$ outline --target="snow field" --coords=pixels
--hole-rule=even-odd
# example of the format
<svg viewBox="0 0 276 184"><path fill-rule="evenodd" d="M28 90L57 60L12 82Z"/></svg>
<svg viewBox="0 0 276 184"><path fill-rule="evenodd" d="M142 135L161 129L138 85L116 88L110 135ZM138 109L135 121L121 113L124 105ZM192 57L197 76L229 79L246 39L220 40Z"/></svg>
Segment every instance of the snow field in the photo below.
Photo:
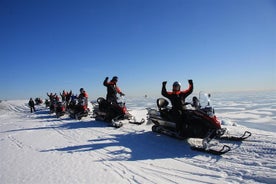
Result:
<svg viewBox="0 0 276 184"><path fill-rule="evenodd" d="M275 122L269 120L275 120L275 114L275 106L267 106L267 103L258 103L252 110L248 110L248 103L242 103L231 101L223 103L225 109L219 108L223 104L216 104L218 117L223 120L223 125L233 134L239 134L245 130L251 131L252 135L248 140L241 143L230 141L219 141L231 146L232 150L224 155L218 156L192 151L187 142L178 140L151 132L151 126L146 123L141 125L126 124L118 129L109 126L103 122L98 122L88 116L80 121L71 119L66 115L58 119L41 105L36 113L30 114L26 101L16 100L14 101L1 101L0 106L0 180L2 184L15 183L136 183L246 183L276 183L276 147ZM128 99L127 106L138 121L146 116L145 107L155 107L155 99ZM252 127L245 126L243 119L247 120L249 125L258 125L263 126L262 130ZM260 117L264 117L267 122L261 123ZM271 131L267 131L265 126L269 127ZM214 140L213 144L219 143ZM235 109L238 105L240 109Z"/></svg>

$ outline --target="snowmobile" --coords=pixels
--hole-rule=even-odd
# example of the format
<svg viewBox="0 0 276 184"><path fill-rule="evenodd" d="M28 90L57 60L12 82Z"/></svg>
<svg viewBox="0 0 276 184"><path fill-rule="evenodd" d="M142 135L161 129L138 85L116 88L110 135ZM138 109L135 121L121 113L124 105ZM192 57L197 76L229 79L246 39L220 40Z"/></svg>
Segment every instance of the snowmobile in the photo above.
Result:
<svg viewBox="0 0 276 184"><path fill-rule="evenodd" d="M43 103L42 99L37 97L36 99L35 97L35 105L39 105Z"/></svg>
<svg viewBox="0 0 276 184"><path fill-rule="evenodd" d="M130 114L127 109L124 101L122 100L118 100L120 101L116 104L110 104L105 98L101 97L100 96L97 100L97 102L92 102L93 108L94 109L93 112L92 118L95 118L96 121L103 121L109 123L110 123L110 125L114 127L119 128L122 126L123 126L123 120L128 120L129 123L140 125L146 121L143 119L139 122L136 121L135 117Z"/></svg>
<svg viewBox="0 0 276 184"><path fill-rule="evenodd" d="M72 104L70 101L68 112L69 110L70 117L78 120L81 120L81 118L86 117L87 117L90 111L90 110L87 106L86 99L82 98L79 98L78 101L72 101Z"/></svg>
<svg viewBox="0 0 276 184"><path fill-rule="evenodd" d="M55 108L55 112L57 117L58 118L64 115L65 115L66 111L66 106L65 102L56 102Z"/></svg>
<svg viewBox="0 0 276 184"><path fill-rule="evenodd" d="M148 112L147 116L148 124L153 123L152 131L174 137L178 139L199 138L202 140L202 144L198 145L191 145L191 148L194 150L207 152L218 155L223 154L231 150L229 146L225 145L219 150L214 150L209 147L209 142L213 139L224 139L237 141L241 141L251 136L251 133L247 131L240 137L230 136L223 136L228 133L226 129L221 127L221 123L216 117L214 109L211 105L210 100L211 95L206 93L200 92L198 98L194 96L191 103L185 103L186 108L183 112L183 115L181 121L183 122L181 129L177 129L175 118L173 117L171 112L172 110L169 106L169 102L163 98L157 98L157 105L158 109L147 108Z"/></svg>
<svg viewBox="0 0 276 184"><path fill-rule="evenodd" d="M50 101L47 99L46 98L45 103L46 108L50 107Z"/></svg>
<svg viewBox="0 0 276 184"><path fill-rule="evenodd" d="M50 100L49 106L50 112L51 114L55 112L55 109L57 101L55 99L51 99L53 100Z"/></svg>

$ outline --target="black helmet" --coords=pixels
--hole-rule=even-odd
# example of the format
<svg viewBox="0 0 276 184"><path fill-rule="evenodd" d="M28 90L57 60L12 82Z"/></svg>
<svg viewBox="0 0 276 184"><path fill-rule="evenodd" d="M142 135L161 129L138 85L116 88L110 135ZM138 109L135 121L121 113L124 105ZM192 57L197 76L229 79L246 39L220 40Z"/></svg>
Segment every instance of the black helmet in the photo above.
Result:
<svg viewBox="0 0 276 184"><path fill-rule="evenodd" d="M80 88L80 92L84 91L84 88Z"/></svg>
<svg viewBox="0 0 276 184"><path fill-rule="evenodd" d="M176 80L173 84L173 87L177 87L177 86L181 87L181 83L180 83L177 81Z"/></svg>
<svg viewBox="0 0 276 184"><path fill-rule="evenodd" d="M176 80L173 84L173 91L179 91L181 87L181 83L180 83L177 81Z"/></svg>
<svg viewBox="0 0 276 184"><path fill-rule="evenodd" d="M112 81L118 81L118 77L116 76L115 75L112 79Z"/></svg>

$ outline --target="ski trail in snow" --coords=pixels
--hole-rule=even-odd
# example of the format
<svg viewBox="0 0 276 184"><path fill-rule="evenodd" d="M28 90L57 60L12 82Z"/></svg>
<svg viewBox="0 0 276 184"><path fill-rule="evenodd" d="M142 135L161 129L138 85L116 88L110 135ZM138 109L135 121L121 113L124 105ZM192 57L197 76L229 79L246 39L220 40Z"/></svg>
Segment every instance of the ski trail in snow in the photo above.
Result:
<svg viewBox="0 0 276 184"><path fill-rule="evenodd" d="M10 136L7 137L11 140L12 144L13 142L18 148L22 149L23 147L23 143L18 140L14 137L10 135Z"/></svg>

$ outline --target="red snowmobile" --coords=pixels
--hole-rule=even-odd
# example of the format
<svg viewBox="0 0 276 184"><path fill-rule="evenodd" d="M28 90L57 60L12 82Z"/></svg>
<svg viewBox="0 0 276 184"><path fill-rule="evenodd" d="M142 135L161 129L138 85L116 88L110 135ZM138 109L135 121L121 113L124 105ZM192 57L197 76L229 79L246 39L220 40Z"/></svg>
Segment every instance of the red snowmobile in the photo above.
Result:
<svg viewBox="0 0 276 184"><path fill-rule="evenodd" d="M61 117L61 116L65 115L66 111L66 106L65 102L56 102L55 105L55 111L57 118Z"/></svg>
<svg viewBox="0 0 276 184"><path fill-rule="evenodd" d="M179 139L194 138L202 138L202 145L198 146L191 146L195 150L208 152L215 154L222 154L230 151L230 147L225 144L221 150L214 150L207 148L210 141L215 138L220 139L225 139L239 141L243 140L251 136L251 133L247 131L240 137L228 136L223 136L227 130L221 127L221 123L217 118L215 114L214 108L210 105L210 99L211 95L206 93L201 92L198 98L194 96L191 103L186 103L186 110L182 111L184 115L182 119L182 129L178 130L171 114L171 109L167 100L163 98L157 98L157 104L158 110L150 108L147 108L148 112L148 123L153 123L152 131L174 137Z"/></svg>
<svg viewBox="0 0 276 184"><path fill-rule="evenodd" d="M82 119L80 118L87 117L90 111L90 110L87 105L86 99L82 98L78 98L80 99L75 99L70 102L68 106L68 110L70 115L69 116L74 119L80 120Z"/></svg>

